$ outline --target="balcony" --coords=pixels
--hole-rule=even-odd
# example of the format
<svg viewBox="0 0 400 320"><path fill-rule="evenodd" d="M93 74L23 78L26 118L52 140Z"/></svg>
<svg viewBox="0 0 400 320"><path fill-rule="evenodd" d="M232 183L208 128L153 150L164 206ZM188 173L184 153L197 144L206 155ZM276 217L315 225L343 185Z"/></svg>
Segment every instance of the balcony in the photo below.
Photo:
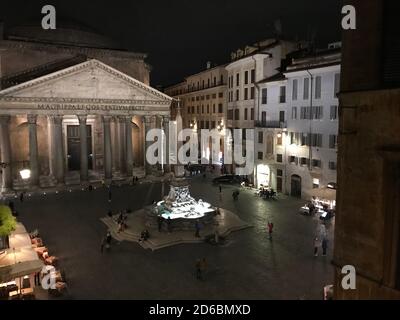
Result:
<svg viewBox="0 0 400 320"><path fill-rule="evenodd" d="M255 121L255 126L261 128L279 128L284 129L282 128L287 128L287 122L285 121L268 121L264 120L266 121Z"/></svg>

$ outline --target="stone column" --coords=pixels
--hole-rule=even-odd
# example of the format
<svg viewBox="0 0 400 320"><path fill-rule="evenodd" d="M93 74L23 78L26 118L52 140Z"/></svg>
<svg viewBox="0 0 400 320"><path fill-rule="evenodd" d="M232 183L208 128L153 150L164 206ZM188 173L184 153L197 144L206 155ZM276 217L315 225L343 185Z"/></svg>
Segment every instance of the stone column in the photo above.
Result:
<svg viewBox="0 0 400 320"><path fill-rule="evenodd" d="M169 173L170 172L169 155L169 126L170 116L163 116L163 121L162 123L164 132L163 151L163 160L164 162L163 169L165 173Z"/></svg>
<svg viewBox="0 0 400 320"><path fill-rule="evenodd" d="M80 183L84 183L88 181L88 154L87 133L87 115L79 115L78 117L79 121L80 143Z"/></svg>
<svg viewBox="0 0 400 320"><path fill-rule="evenodd" d="M144 152L145 174L147 175L151 173L152 169L152 167L148 162L146 159L146 153L148 149L151 145L152 143L151 141L147 141L146 138L148 133L151 129L152 119L154 117L150 116L144 116L144 123L143 121L144 129L144 142L145 147Z"/></svg>
<svg viewBox="0 0 400 320"><path fill-rule="evenodd" d="M51 116L53 123L53 136L55 148L55 156L56 174L55 176L57 180L58 184L64 184L65 180L65 160L64 145L62 128L62 124L63 116L59 115Z"/></svg>
<svg viewBox="0 0 400 320"><path fill-rule="evenodd" d="M119 156L120 168L120 172L122 175L126 175L127 170L126 155L126 121L125 117L118 117L118 121L119 123L118 127L119 143Z"/></svg>
<svg viewBox="0 0 400 320"><path fill-rule="evenodd" d="M10 141L9 128L10 116L4 115L0 115L0 141L1 161L5 166L1 168L2 172L2 192L6 192L12 190L13 183L12 178L12 174L11 151L11 145Z"/></svg>
<svg viewBox="0 0 400 320"><path fill-rule="evenodd" d="M38 153L37 130L37 115L28 115L27 117L29 129L29 157L31 174L30 181L30 185L34 188L39 186L39 164Z"/></svg>
<svg viewBox="0 0 400 320"><path fill-rule="evenodd" d="M133 168L133 155L132 134L132 117L130 116L126 116L128 117L125 117L126 143L126 169L128 177L132 176Z"/></svg>
<svg viewBox="0 0 400 320"><path fill-rule="evenodd" d="M104 142L103 161L105 179L112 179L112 156L111 137L111 133L110 126L111 116L104 116L102 117L103 125Z"/></svg>

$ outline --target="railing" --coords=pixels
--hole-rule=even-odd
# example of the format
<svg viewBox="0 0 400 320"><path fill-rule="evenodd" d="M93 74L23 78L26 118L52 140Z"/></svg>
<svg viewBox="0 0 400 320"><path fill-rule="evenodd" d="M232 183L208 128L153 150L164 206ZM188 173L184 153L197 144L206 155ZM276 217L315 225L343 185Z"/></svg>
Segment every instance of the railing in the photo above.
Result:
<svg viewBox="0 0 400 320"><path fill-rule="evenodd" d="M0 78L1 84L2 89L6 88L25 82L56 71L64 69L83 62L87 60L87 57L83 55L78 55L68 59L63 59L55 61L24 70L17 73Z"/></svg>
<svg viewBox="0 0 400 320"><path fill-rule="evenodd" d="M287 122L285 121L266 121L260 120L262 121L255 121L255 125L256 127L267 128L287 128Z"/></svg>

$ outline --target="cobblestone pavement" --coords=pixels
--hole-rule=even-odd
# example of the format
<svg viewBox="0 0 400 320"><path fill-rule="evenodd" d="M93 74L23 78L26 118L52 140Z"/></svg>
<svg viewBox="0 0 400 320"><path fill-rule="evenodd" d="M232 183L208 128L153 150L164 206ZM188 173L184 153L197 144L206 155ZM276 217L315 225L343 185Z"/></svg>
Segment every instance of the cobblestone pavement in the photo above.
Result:
<svg viewBox="0 0 400 320"><path fill-rule="evenodd" d="M316 219L298 214L298 210L304 201L280 195L277 201L260 199L250 190L240 189L239 201L233 201L231 194L236 187L223 185L221 196L217 186L211 185L211 178L193 177L190 181L192 195L232 211L254 227L231 234L224 245L214 246L207 244L185 244L153 251L145 250L135 243L129 242L114 243L109 252L100 253L101 238L106 234L106 227L99 219L105 215L109 209L116 210L128 208L136 210L161 198L162 189L167 194L168 186L162 187L161 183L145 183L133 186L112 187L112 203L108 204L108 194L105 188L92 191L80 191L38 196L26 199L22 204L16 199L15 203L19 213L19 220L25 224L28 230L38 228L49 251L60 258L60 265L66 271L70 294L65 298L78 299L321 299L323 286L333 282L333 268L330 263L332 256L332 226L328 227L328 234L331 241L327 257L313 257L313 238L320 222ZM208 260L204 281L195 279L195 261L203 256ZM266 225L269 220L274 223L273 241L268 239Z"/></svg>

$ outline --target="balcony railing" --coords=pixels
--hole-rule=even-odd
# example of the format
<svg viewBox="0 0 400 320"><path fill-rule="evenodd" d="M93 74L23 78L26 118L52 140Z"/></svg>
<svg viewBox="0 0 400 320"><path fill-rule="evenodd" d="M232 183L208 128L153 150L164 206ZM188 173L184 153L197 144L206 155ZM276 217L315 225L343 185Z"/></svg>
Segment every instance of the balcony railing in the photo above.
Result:
<svg viewBox="0 0 400 320"><path fill-rule="evenodd" d="M260 120L262 121L255 121L255 125L256 127L267 128L287 128L287 122L285 121L266 121Z"/></svg>

